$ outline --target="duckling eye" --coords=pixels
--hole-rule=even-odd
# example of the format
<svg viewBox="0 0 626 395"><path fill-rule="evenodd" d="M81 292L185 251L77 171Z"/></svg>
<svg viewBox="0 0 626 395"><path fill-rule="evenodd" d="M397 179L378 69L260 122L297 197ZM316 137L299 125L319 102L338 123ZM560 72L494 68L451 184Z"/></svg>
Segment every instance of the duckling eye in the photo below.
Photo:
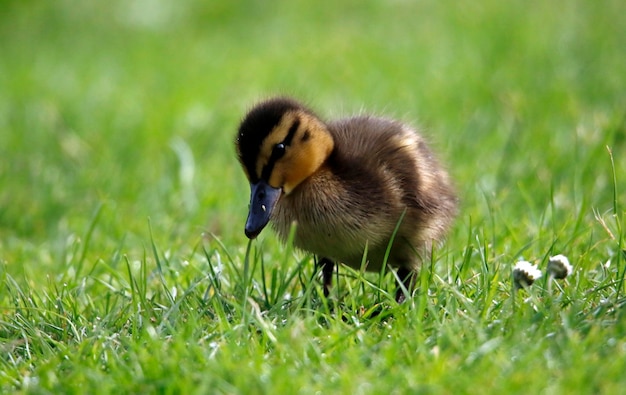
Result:
<svg viewBox="0 0 626 395"><path fill-rule="evenodd" d="M284 144L283 143L279 143L274 146L272 154L272 157L274 157L277 159L281 157L285 154L286 148Z"/></svg>

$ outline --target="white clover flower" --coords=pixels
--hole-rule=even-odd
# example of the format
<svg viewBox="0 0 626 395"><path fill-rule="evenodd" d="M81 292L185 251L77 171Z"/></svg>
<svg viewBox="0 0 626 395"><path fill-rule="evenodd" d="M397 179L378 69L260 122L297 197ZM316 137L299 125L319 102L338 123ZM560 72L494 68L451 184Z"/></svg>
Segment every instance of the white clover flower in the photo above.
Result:
<svg viewBox="0 0 626 395"><path fill-rule="evenodd" d="M538 279L542 276L542 272L537 268L537 265L533 265L527 261L518 261L515 265L513 269L513 277L516 288L529 287Z"/></svg>
<svg viewBox="0 0 626 395"><path fill-rule="evenodd" d="M572 273L573 268L566 256L560 254L549 258L547 269L550 276L556 279L564 279Z"/></svg>

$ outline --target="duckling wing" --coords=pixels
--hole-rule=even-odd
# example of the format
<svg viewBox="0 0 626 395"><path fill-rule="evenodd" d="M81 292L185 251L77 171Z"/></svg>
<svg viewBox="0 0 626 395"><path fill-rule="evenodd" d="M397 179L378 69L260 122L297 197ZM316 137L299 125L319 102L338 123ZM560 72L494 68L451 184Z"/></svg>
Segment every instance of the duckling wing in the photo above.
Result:
<svg viewBox="0 0 626 395"><path fill-rule="evenodd" d="M350 184L359 184L348 189L364 196L374 196L379 203L385 206L378 215L387 215L396 225L400 214L406 210L404 223L414 228L405 230L407 238L419 241L423 238L432 239L440 239L448 228L456 213L457 201L448 173L439 163L422 136L415 129L396 121L373 117L364 116L339 121L331 125L336 145L334 163L336 175Z"/></svg>
<svg viewBox="0 0 626 395"><path fill-rule="evenodd" d="M387 119L364 116L336 122L331 129L338 145L337 151L342 153L344 165L338 167L349 172L361 172L377 174L376 180L385 188L401 192L403 202L409 206L429 211L438 205L432 201L433 196L454 198L448 173L441 166L423 138L417 131L399 122Z"/></svg>
<svg viewBox="0 0 626 395"><path fill-rule="evenodd" d="M389 205L405 205L418 208L422 205L418 198L416 188L419 184L418 159L423 154L419 151L420 139L418 135L398 122L372 117L359 117L340 121L332 125L336 147L334 154L331 158L331 163L337 176L353 186L349 189L353 192L367 196L377 196Z"/></svg>

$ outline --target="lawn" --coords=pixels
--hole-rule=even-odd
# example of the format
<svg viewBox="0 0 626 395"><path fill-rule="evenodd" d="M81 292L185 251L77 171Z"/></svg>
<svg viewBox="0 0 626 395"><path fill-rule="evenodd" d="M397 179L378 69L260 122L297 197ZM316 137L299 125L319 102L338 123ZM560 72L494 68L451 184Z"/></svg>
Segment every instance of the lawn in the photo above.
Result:
<svg viewBox="0 0 626 395"><path fill-rule="evenodd" d="M626 4L622 1L378 1L312 2L115 0L98 2L5 0L0 5L0 393L288 393L402 394L407 393L564 393L621 393L626 387L626 231ZM462 208L448 239L423 266L415 296L402 305L394 303L394 278L339 268L339 283L325 299L312 256L281 244L269 229L251 244L243 233L250 189L235 157L233 139L240 119L255 101L278 94L295 96L329 118L369 111L419 125L454 178ZM515 289L511 269L521 258L539 266L545 275L529 288ZM545 271L550 255L566 254L575 268L567 279L550 281Z"/></svg>

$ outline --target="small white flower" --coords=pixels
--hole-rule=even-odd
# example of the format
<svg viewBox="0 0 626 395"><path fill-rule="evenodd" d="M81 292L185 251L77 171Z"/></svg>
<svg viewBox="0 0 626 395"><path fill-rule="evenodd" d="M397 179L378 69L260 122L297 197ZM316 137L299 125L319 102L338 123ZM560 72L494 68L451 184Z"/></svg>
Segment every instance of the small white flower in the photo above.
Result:
<svg viewBox="0 0 626 395"><path fill-rule="evenodd" d="M556 279L564 279L572 273L573 268L566 256L560 254L549 258L547 269L549 275Z"/></svg>
<svg viewBox="0 0 626 395"><path fill-rule="evenodd" d="M533 265L529 262L525 261L520 261L515 264L513 271L513 277L516 288L528 287L532 285L536 280L542 276L542 272L537 268L537 265Z"/></svg>

